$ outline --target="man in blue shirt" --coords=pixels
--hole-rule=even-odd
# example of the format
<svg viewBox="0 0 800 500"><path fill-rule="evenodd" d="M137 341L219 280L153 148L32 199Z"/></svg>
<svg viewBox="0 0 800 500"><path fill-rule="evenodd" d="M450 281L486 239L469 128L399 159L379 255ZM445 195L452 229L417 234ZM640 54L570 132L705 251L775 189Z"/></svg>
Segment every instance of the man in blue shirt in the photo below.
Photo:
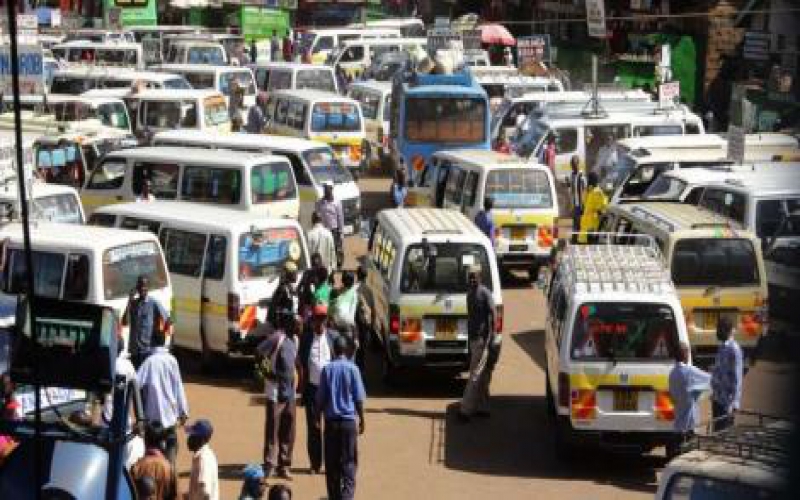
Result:
<svg viewBox="0 0 800 500"><path fill-rule="evenodd" d="M669 394L674 406L674 429L678 434L674 443L667 447L667 453L668 457L677 455L684 440L689 437L700 422L698 403L701 393L709 389L710 375L689 363L690 346L683 341L679 347L678 355L674 366L669 375Z"/></svg>
<svg viewBox="0 0 800 500"><path fill-rule="evenodd" d="M491 211L493 207L493 201L491 197L486 197L484 200L484 209L477 213L474 221L477 227L489 238L493 246L495 242L495 226L493 222Z"/></svg>
<svg viewBox="0 0 800 500"><path fill-rule="evenodd" d="M366 396L360 370L347 358L348 344L346 338L339 336L333 342L335 360L329 363L323 368L316 397L317 409L325 417L324 440L324 448L327 492L329 500L352 500L355 494L357 459L357 434L363 434L365 429L363 405ZM356 414L358 418L358 428L356 428Z"/></svg>
<svg viewBox="0 0 800 500"><path fill-rule="evenodd" d="M714 431L719 431L733 425L735 412L740 408L743 374L743 357L741 348L733 337L733 323L727 318L723 317L718 320L717 331L717 337L720 343L716 357L711 379L712 395L712 414Z"/></svg>
<svg viewBox="0 0 800 500"><path fill-rule="evenodd" d="M156 299L148 294L149 290L149 279L143 275L137 278L136 288L130 291L128 303L122 317L123 326L130 325L129 334L129 343L131 359L137 369L153 350L152 339L154 331L160 331L166 335L170 327L170 318L162 304Z"/></svg>

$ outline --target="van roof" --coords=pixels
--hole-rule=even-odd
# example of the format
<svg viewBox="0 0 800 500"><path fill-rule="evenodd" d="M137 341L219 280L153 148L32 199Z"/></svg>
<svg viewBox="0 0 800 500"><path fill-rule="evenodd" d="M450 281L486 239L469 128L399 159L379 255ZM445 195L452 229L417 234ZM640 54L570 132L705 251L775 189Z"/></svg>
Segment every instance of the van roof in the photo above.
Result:
<svg viewBox="0 0 800 500"><path fill-rule="evenodd" d="M173 99L204 99L210 97L224 97L221 93L212 89L144 89L135 93L130 96L134 99L172 100Z"/></svg>
<svg viewBox="0 0 800 500"><path fill-rule="evenodd" d="M418 44L424 46L428 43L426 37L403 37L381 38L368 38L363 38L346 40L340 43L340 47L344 47L352 45L359 45L363 44L372 45L411 45Z"/></svg>
<svg viewBox="0 0 800 500"><path fill-rule="evenodd" d="M586 103L591 97L591 93L584 91L563 91L561 92L550 92L546 93L538 92L527 93L520 96L509 99L514 102L571 102ZM651 96L641 90L628 90L624 91L600 91L601 104L603 99L617 101L648 102L652 101Z"/></svg>
<svg viewBox="0 0 800 500"><path fill-rule="evenodd" d="M132 233L128 231L112 228L83 225L48 222L37 222L31 225L31 232L32 246L37 247L49 246L92 251L94 250L111 248L136 241L148 240L157 241L152 233L144 232ZM14 242L22 242L22 223L10 223L3 226L0 233L3 237L10 236Z"/></svg>
<svg viewBox="0 0 800 500"><path fill-rule="evenodd" d="M174 63L167 63L157 66L161 70L165 70L165 72L176 72L180 73L185 72L214 73L218 71L223 72L248 72L251 70L244 66L215 65L203 64Z"/></svg>
<svg viewBox="0 0 800 500"><path fill-rule="evenodd" d="M355 104L359 104L355 100L332 92L310 89L282 89L272 93L272 95L279 96L287 96L303 100L312 101L316 101L351 102Z"/></svg>
<svg viewBox="0 0 800 500"><path fill-rule="evenodd" d="M368 80L370 81L363 81L355 82L349 85L348 89L357 88L361 88L380 91L381 92L392 92L392 83L387 81Z"/></svg>
<svg viewBox="0 0 800 500"><path fill-rule="evenodd" d="M302 151L329 147L326 143L299 138L260 134L233 133L229 134L220 134L196 130L169 130L156 133L154 137L154 143L158 145L160 140L170 145L180 140L193 147L201 146L238 149L243 148L262 148L281 151L290 151L295 150Z"/></svg>
<svg viewBox="0 0 800 500"><path fill-rule="evenodd" d="M708 210L689 204L665 202L646 202L642 203L632 203L618 206L618 209L627 213L634 218L651 223L662 230L671 233L678 230L693 230L706 231L720 229L739 229L732 221Z"/></svg>
<svg viewBox="0 0 800 500"><path fill-rule="evenodd" d="M73 194L78 198L78 191L71 186L42 182L32 182L32 194L29 190L27 194L28 198L32 195L34 199L36 198L61 194ZM16 179L11 179L0 187L0 200L7 201L19 199L19 193Z"/></svg>
<svg viewBox="0 0 800 500"><path fill-rule="evenodd" d="M310 64L290 62L274 62L262 63L264 62L251 65L254 68L283 69L289 69L294 70L307 69L333 71L333 67L321 64Z"/></svg>
<svg viewBox="0 0 800 500"><path fill-rule="evenodd" d="M668 149L672 150L684 148L694 150L706 148L713 148L724 149L727 143L722 137L716 134L694 134L688 135L649 136L643 137L631 137L618 140L617 144L632 151L641 149L645 150L656 149Z"/></svg>
<svg viewBox="0 0 800 500"><path fill-rule="evenodd" d="M177 201L154 201L145 203L139 202L132 202L109 205L98 208L94 213L120 215L134 217L150 218L161 221L180 222L183 227L226 232L234 230L247 230L254 225L259 228L272 227L293 227L300 230L299 224L295 219L281 218L270 218L258 213L243 212L239 210L205 204Z"/></svg>
<svg viewBox="0 0 800 500"><path fill-rule="evenodd" d="M139 79L153 81L162 81L171 78L175 78L179 76L165 72L149 71L141 71L128 68L117 68L105 66L82 66L80 67L72 67L55 71L54 77L60 76L64 76L80 78L96 78L119 79Z"/></svg>
<svg viewBox="0 0 800 500"><path fill-rule="evenodd" d="M528 161L517 156L498 152L491 150L463 149L461 150L446 150L437 152L433 155L438 158L444 158L456 162L483 165L490 167L501 167L516 168L518 167L531 168L542 165L531 164Z"/></svg>
<svg viewBox="0 0 800 500"><path fill-rule="evenodd" d="M85 40L73 40L60 43L54 46L54 48L66 48L79 47L77 48L85 47L101 49L128 49L141 50L141 43L130 42L119 40L111 40L103 42L96 42Z"/></svg>
<svg viewBox="0 0 800 500"><path fill-rule="evenodd" d="M249 164L269 162L287 162L286 157L266 154L226 150L213 150L187 147L171 146L150 146L125 149L109 152L105 158L123 158L142 161L151 161L155 159L169 159L176 162L210 164L223 167L236 167L242 163Z"/></svg>
<svg viewBox="0 0 800 500"><path fill-rule="evenodd" d="M398 208L385 210L379 212L379 217L384 219L401 234L408 235L420 240L425 237L440 236L462 240L479 242L488 241L485 235L468 219L461 213L455 210L428 208Z"/></svg>

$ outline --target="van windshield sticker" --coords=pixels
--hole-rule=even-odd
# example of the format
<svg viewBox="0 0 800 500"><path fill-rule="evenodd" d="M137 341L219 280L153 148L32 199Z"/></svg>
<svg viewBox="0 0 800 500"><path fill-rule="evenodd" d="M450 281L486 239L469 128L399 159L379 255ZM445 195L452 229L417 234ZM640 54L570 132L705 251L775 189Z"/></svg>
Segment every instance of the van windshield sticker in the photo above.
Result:
<svg viewBox="0 0 800 500"><path fill-rule="evenodd" d="M155 245L151 242L143 242L136 244L128 245L121 247L110 249L106 254L106 262L113 264L125 260L138 257L154 255L157 253Z"/></svg>

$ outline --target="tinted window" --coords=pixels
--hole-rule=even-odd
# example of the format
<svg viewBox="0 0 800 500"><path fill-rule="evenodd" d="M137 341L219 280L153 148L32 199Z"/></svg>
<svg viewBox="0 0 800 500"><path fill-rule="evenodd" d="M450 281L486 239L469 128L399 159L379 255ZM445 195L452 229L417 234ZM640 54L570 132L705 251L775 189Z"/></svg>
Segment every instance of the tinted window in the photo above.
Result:
<svg viewBox="0 0 800 500"><path fill-rule="evenodd" d="M578 138L578 134L577 129L558 129L556 137L556 150L557 154L564 154L573 152L577 150Z"/></svg>
<svg viewBox="0 0 800 500"><path fill-rule="evenodd" d="M314 132L349 132L353 131L357 132L361 130L361 120L360 111L357 105L348 103L320 103L314 105L311 118L311 130Z"/></svg>
<svg viewBox="0 0 800 500"><path fill-rule="evenodd" d="M482 268L482 283L492 290L492 282L488 257L483 246L463 243L438 243L430 245L428 251L421 245L413 245L409 247L406 253L401 280L401 290L405 293L467 293L467 270L475 264Z"/></svg>
<svg viewBox="0 0 800 500"><path fill-rule="evenodd" d="M116 219L116 215L99 213L96 212L89 217L87 224L96 226L105 227L114 227Z"/></svg>
<svg viewBox="0 0 800 500"><path fill-rule="evenodd" d="M624 360L628 359L665 361L674 359L677 349L677 330L674 312L669 306L664 305L626 302L622 303L600 302L598 303L586 303L580 306L576 315L572 338L571 355L572 359L590 360Z"/></svg>
<svg viewBox="0 0 800 500"><path fill-rule="evenodd" d="M729 218L743 225L745 221L746 206L747 200L744 194L736 192L712 188L706 188L699 205L721 215Z"/></svg>
<svg viewBox="0 0 800 500"><path fill-rule="evenodd" d="M80 78L67 76L55 75L51 84L50 92L54 94L79 95L96 87L97 83L96 79L84 78Z"/></svg>
<svg viewBox="0 0 800 500"><path fill-rule="evenodd" d="M295 89L315 89L323 91L336 92L335 82L332 71L325 69L308 69L304 70L297 70L296 77Z"/></svg>
<svg viewBox="0 0 800 500"><path fill-rule="evenodd" d="M103 256L103 281L106 300L127 297L129 292L133 289L139 276L148 276L151 290L157 290L165 287L168 281L161 254L156 243L147 241L127 244L107 250Z"/></svg>
<svg viewBox="0 0 800 500"><path fill-rule="evenodd" d="M280 71L276 70L272 70L270 73L268 85L268 90L273 90L292 89L292 79L291 72L283 70Z"/></svg>
<svg viewBox="0 0 800 500"><path fill-rule="evenodd" d="M52 298L59 298L65 263L65 255L58 253L33 251L33 265L35 269L34 278L34 288L37 295ZM9 255L11 260L10 287L11 293L20 293L27 288L27 275L24 255L21 250L10 250Z"/></svg>
<svg viewBox="0 0 800 500"><path fill-rule="evenodd" d="M664 495L664 500L769 500L779 498L778 492L761 487L754 487L740 481L733 481L717 478L696 476L678 473L671 478Z"/></svg>
<svg viewBox="0 0 800 500"><path fill-rule="evenodd" d="M163 88L168 89L191 89L192 85L183 77L173 78L167 79L163 81Z"/></svg>
<svg viewBox="0 0 800 500"><path fill-rule="evenodd" d="M486 140L486 133L487 104L486 100L479 98L454 98L410 98L406 100L405 129L405 134L409 141L437 143L447 143L482 142Z"/></svg>
<svg viewBox="0 0 800 500"><path fill-rule="evenodd" d="M363 92L358 95L357 99L361 106L363 116L368 119L377 119L379 110L381 103L380 94L376 94L371 92Z"/></svg>
<svg viewBox="0 0 800 500"><path fill-rule="evenodd" d="M162 129L169 128L179 128L181 123L181 103L173 101L146 101L139 104L145 107L145 118L144 122L145 126Z"/></svg>
<svg viewBox="0 0 800 500"><path fill-rule="evenodd" d="M241 70L243 71L229 72L224 72L219 75L219 88L220 92L227 96L231 96L231 86L232 82L236 81L240 87L244 89L244 94L250 96L255 95L256 91L255 83L251 72L247 70Z"/></svg>
<svg viewBox="0 0 800 500"><path fill-rule="evenodd" d="M524 169L516 169L514 170L495 170L488 174L486 184L486 196L492 197L495 208L549 208L553 206L553 200L551 194L550 182L546 173L538 170Z"/></svg>
<svg viewBox="0 0 800 500"><path fill-rule="evenodd" d="M125 217L120 224L120 228L125 229L150 232L157 236L161 225L160 222L133 217Z"/></svg>
<svg viewBox="0 0 800 500"><path fill-rule="evenodd" d="M200 275L203 258L206 248L206 235L202 234L167 228L162 231L160 238L164 249L164 254L167 265L171 273L193 277L199 277Z"/></svg>
<svg viewBox="0 0 800 500"><path fill-rule="evenodd" d="M90 269L88 256L79 254L70 254L67 263L67 269L64 287L64 300L70 300L81 301L86 299L88 295L90 282Z"/></svg>
<svg viewBox="0 0 800 500"><path fill-rule="evenodd" d="M777 200L762 200L758 201L756 209L756 229L757 235L761 238L768 238L774 236L780 227L787 215L800 210L800 198ZM788 219L781 229L780 236L789 236L800 237L800 226L796 217Z"/></svg>
<svg viewBox="0 0 800 500"><path fill-rule="evenodd" d="M207 202L219 204L229 204L234 205L240 203L241 181L241 172L237 169L221 169L198 166L189 166L185 168L181 192L181 199L188 201Z"/></svg>
<svg viewBox="0 0 800 500"><path fill-rule="evenodd" d="M186 79L190 84L192 88L197 89L214 89L215 87L214 75L213 72L201 72L199 73L187 73L184 75Z"/></svg>
<svg viewBox="0 0 800 500"><path fill-rule="evenodd" d="M289 104L286 119L286 123L288 126L298 130L303 130L305 122L307 107L305 103L294 101Z"/></svg>
<svg viewBox="0 0 800 500"><path fill-rule="evenodd" d="M226 65L224 51L221 47L192 47L188 49L187 62L191 64Z"/></svg>
<svg viewBox="0 0 800 500"><path fill-rule="evenodd" d="M286 163L280 162L276 163L254 166L251 171L251 185L252 203L257 204L286 200L296 196L296 191L295 186L291 172L291 167Z"/></svg>
<svg viewBox="0 0 800 500"><path fill-rule="evenodd" d="M139 163L134 166L132 190L136 196L141 195L144 179L150 180L151 186L151 194L158 199L175 199L177 196L177 192L179 172L179 166L175 164L145 163Z"/></svg>
<svg viewBox="0 0 800 500"><path fill-rule="evenodd" d="M77 196L71 193L64 193L62 194L53 195L42 197L36 197L33 204L32 216L35 218L64 223L83 224L83 218L80 201Z"/></svg>
<svg viewBox="0 0 800 500"><path fill-rule="evenodd" d="M673 280L677 286L723 286L727 287L740 286L751 286L759 284L759 277L758 264L755 251L750 240L738 239L712 238L680 239L675 245L672 258L671 270Z"/></svg>
<svg viewBox="0 0 800 500"><path fill-rule="evenodd" d="M207 250L205 264L205 271L204 276L208 279L221 280L224 276L225 270L227 241L225 237L216 235L212 235Z"/></svg>
<svg viewBox="0 0 800 500"><path fill-rule="evenodd" d="M97 168L93 171L86 188L93 189L118 189L122 187L127 166L125 160L115 159L110 159L105 161Z"/></svg>

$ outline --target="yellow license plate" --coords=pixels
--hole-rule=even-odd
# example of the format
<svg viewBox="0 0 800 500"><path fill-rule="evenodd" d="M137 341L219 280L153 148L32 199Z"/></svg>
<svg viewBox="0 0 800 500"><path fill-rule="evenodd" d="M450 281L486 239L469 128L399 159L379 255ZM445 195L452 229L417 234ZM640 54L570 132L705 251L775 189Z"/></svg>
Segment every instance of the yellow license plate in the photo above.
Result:
<svg viewBox="0 0 800 500"><path fill-rule="evenodd" d="M719 312L707 311L703 313L703 330L716 330L719 317Z"/></svg>
<svg viewBox="0 0 800 500"><path fill-rule="evenodd" d="M510 240L525 240L527 231L525 227L512 227L510 230Z"/></svg>
<svg viewBox="0 0 800 500"><path fill-rule="evenodd" d="M638 391L633 389L615 389L613 393L613 409L617 412L634 412L638 410Z"/></svg>
<svg viewBox="0 0 800 500"><path fill-rule="evenodd" d="M453 319L437 319L436 322L436 330L435 337L437 340L450 339L455 339L457 335L457 320Z"/></svg>

